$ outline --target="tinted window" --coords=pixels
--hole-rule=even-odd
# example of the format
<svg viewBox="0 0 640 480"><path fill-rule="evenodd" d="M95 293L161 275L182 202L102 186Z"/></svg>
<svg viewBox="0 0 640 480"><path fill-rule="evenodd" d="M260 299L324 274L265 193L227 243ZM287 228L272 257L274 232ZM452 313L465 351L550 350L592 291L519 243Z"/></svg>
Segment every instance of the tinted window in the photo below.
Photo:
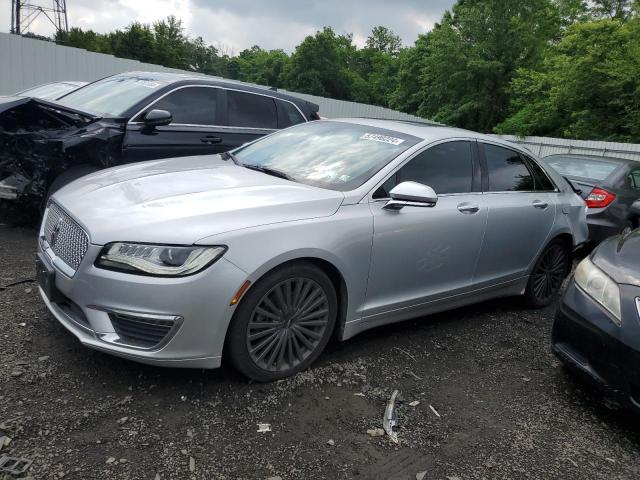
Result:
<svg viewBox="0 0 640 480"><path fill-rule="evenodd" d="M534 191L534 182L532 176L518 153L509 149L488 144L484 144L484 147L489 179L489 191L497 192L502 191Z"/></svg>
<svg viewBox="0 0 640 480"><path fill-rule="evenodd" d="M277 116L275 103L272 98L264 96L230 90L227 92L228 104L228 121L230 126L275 129L277 128Z"/></svg>
<svg viewBox="0 0 640 480"><path fill-rule="evenodd" d="M292 127L275 133L234 151L239 162L251 165L268 167L288 174L295 181L335 190L344 191L359 187L375 173L397 156L420 141L419 138L393 131L374 127L343 122L315 121Z"/></svg>
<svg viewBox="0 0 640 480"><path fill-rule="evenodd" d="M629 175L629 181L631 188L635 189L640 190L640 170L633 170Z"/></svg>
<svg viewBox="0 0 640 480"><path fill-rule="evenodd" d="M533 174L534 178L535 188L536 191L551 191L555 190L555 187L547 175L539 165L531 158L527 157L527 162L529 168Z"/></svg>
<svg viewBox="0 0 640 480"><path fill-rule="evenodd" d="M301 123L305 122L305 120L296 107L292 104L286 101L276 100L277 107L278 113L278 128L284 128Z"/></svg>
<svg viewBox="0 0 640 480"><path fill-rule="evenodd" d="M157 109L169 111L173 115L173 124L215 125L216 121L216 100L219 89L203 87L189 87L177 90L169 94L152 105L149 109Z"/></svg>
<svg viewBox="0 0 640 480"><path fill-rule="evenodd" d="M602 161L586 157L570 157L559 155L554 155L543 158L544 162L562 175L572 177L578 177L600 181L605 179L617 169L619 165L612 162Z"/></svg>

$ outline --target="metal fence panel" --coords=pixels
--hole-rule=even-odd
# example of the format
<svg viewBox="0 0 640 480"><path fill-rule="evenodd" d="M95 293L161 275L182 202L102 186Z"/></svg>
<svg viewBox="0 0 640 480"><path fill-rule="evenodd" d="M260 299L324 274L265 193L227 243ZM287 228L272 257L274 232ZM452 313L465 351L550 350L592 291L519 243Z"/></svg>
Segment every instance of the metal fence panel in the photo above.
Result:
<svg viewBox="0 0 640 480"><path fill-rule="evenodd" d="M541 157L553 154L569 153L602 156L606 156L630 159L640 161L640 144L635 144L615 142L595 141L589 141L569 139L563 139L547 137L520 137L508 135L500 135L497 137L523 145L535 154Z"/></svg>
<svg viewBox="0 0 640 480"><path fill-rule="evenodd" d="M8 95L43 83L66 80L93 81L112 74L130 71L158 71L182 73L193 73L141 62L59 45L54 43L0 32L0 95ZM366 117L428 122L423 118L381 107L279 90L308 100L319 105L321 115L328 118L345 117Z"/></svg>

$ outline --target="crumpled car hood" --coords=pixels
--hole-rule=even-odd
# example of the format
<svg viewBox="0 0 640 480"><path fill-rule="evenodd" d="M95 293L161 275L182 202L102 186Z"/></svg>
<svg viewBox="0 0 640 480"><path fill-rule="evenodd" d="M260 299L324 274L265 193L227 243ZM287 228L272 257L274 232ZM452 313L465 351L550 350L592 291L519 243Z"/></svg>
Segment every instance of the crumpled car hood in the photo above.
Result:
<svg viewBox="0 0 640 480"><path fill-rule="evenodd" d="M592 260L598 266L618 283L640 286L640 228L628 235L624 236L616 236L603 241L594 253Z"/></svg>
<svg viewBox="0 0 640 480"><path fill-rule="evenodd" d="M344 197L342 193L301 184L247 169L224 160L218 155L167 159L144 162L103 170L79 179L55 193L51 198L81 223L89 233L91 242L100 245L115 241L130 241L173 244L192 244L203 238L235 230L276 223L328 216L336 212Z"/></svg>

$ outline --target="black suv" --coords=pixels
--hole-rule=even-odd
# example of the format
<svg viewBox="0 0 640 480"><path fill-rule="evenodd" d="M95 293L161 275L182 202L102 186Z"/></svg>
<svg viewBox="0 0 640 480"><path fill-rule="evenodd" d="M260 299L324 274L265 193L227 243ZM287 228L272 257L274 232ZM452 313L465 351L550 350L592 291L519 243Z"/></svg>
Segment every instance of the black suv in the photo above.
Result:
<svg viewBox="0 0 640 480"><path fill-rule="evenodd" d="M62 186L92 171L120 164L162 158L221 153L252 141L273 131L319 118L317 105L270 89L199 75L147 72L129 72L108 77L89 84L60 98L53 103L33 98L0 97L0 202L10 203L22 211L26 208L41 209L48 196Z"/></svg>

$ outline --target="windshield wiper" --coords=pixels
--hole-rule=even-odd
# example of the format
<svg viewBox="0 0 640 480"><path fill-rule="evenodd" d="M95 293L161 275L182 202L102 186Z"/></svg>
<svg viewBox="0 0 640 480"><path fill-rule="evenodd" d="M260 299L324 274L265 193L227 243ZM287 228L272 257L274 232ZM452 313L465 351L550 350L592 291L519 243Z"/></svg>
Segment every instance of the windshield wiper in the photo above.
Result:
<svg viewBox="0 0 640 480"><path fill-rule="evenodd" d="M240 163L238 164L249 169L261 172L266 174L285 179L290 180L295 180L291 176L286 173L279 170L264 166Z"/></svg>
<svg viewBox="0 0 640 480"><path fill-rule="evenodd" d="M222 158L226 160L230 159L237 165L241 165L241 163L233 153L229 151L225 152L223 152L220 154Z"/></svg>

